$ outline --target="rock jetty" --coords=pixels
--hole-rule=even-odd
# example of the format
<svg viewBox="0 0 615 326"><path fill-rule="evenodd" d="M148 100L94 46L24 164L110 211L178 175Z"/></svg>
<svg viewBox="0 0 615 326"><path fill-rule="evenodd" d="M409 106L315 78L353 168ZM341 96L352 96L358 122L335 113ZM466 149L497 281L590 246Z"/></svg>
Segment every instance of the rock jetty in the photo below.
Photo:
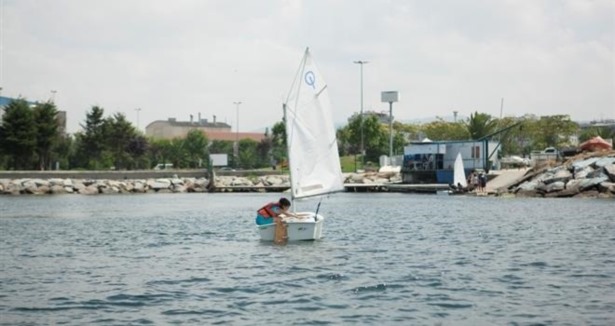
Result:
<svg viewBox="0 0 615 326"><path fill-rule="evenodd" d="M178 177L116 180L108 179L51 178L51 179L34 178L0 179L0 194L9 195L35 195L58 194L82 194L86 195L105 194L150 193L168 193L207 192L211 191L220 192L244 192L248 191L259 192L275 191L279 192L290 188L289 175L269 175L265 176L216 176L213 183L206 177ZM401 181L400 173L381 173L372 172L368 173L353 173L345 175L345 182L366 184L381 183L396 183Z"/></svg>
<svg viewBox="0 0 615 326"><path fill-rule="evenodd" d="M608 152L594 152L580 154L557 166L546 166L531 170L517 183L507 190L519 197L588 197L615 198L615 151Z"/></svg>

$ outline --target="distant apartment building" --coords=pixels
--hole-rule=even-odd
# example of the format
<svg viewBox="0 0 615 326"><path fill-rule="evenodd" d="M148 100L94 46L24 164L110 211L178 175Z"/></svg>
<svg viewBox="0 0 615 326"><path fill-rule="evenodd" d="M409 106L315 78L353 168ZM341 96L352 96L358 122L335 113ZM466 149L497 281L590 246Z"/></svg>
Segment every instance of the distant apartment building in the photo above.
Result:
<svg viewBox="0 0 615 326"><path fill-rule="evenodd" d="M245 139L250 139L259 142L265 138L264 133L242 132L233 132L231 126L224 122L217 122L215 115L212 122L207 119L203 119L193 120L191 115L191 121L178 121L174 117L167 120L158 120L151 123L146 126L145 131L146 136L156 139L165 139L184 138L192 130L198 130L204 133L209 140L235 141Z"/></svg>

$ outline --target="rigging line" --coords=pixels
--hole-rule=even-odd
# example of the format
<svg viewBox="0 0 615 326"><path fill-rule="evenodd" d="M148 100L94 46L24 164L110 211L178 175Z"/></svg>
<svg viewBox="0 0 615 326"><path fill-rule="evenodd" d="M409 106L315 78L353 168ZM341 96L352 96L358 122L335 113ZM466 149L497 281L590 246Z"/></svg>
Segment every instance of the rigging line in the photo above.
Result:
<svg viewBox="0 0 615 326"><path fill-rule="evenodd" d="M322 197L321 197L317 206L317 208L315 212L314 219L315 223L317 220L318 212L322 201Z"/></svg>

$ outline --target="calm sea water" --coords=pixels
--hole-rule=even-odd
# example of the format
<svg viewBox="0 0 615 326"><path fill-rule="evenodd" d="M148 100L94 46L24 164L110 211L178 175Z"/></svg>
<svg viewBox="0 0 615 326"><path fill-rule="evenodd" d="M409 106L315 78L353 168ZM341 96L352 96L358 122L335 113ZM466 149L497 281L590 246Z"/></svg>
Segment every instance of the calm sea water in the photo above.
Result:
<svg viewBox="0 0 615 326"><path fill-rule="evenodd" d="M278 246L261 242L253 223L255 209L267 201L276 200L280 194L171 194L83 196L79 195L0 197L0 325L146 325L150 324L311 325L341 324L384 325L615 325L615 200L572 199L508 199L429 195L342 193L324 200L320 211L327 216L324 240ZM315 209L316 202L295 203L301 209Z"/></svg>

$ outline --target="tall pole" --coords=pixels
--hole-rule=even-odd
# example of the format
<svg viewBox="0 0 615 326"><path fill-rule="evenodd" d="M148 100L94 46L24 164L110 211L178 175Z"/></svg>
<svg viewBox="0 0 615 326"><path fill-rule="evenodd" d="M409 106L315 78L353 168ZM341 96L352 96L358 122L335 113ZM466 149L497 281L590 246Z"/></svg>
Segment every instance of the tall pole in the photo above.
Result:
<svg viewBox="0 0 615 326"><path fill-rule="evenodd" d="M140 126L139 120L139 116L141 109L142 108L136 108L135 111L136 111L137 121L137 130L139 130Z"/></svg>
<svg viewBox="0 0 615 326"><path fill-rule="evenodd" d="M51 90L50 93L51 91L51 95L50 102L53 103L54 103L55 99L55 96L57 92L57 90Z"/></svg>
<svg viewBox="0 0 615 326"><path fill-rule="evenodd" d="M362 164L364 168L365 162L365 152L364 143L363 120L363 112L364 108L363 101L363 65L368 63L368 61L360 60L354 61L355 64L360 64L360 119L360 124L361 144L361 148Z"/></svg>
<svg viewBox="0 0 615 326"><path fill-rule="evenodd" d="M240 101L235 101L237 102L233 102L236 106L236 140L235 145L236 143L235 154L236 160L235 164L237 168L239 165L239 117L239 107L242 102Z"/></svg>
<svg viewBox="0 0 615 326"><path fill-rule="evenodd" d="M389 102L390 112L389 124L390 130L389 150L389 160L392 160L393 154L393 119L392 110L393 102ZM391 165L392 165L392 163L388 163Z"/></svg>

